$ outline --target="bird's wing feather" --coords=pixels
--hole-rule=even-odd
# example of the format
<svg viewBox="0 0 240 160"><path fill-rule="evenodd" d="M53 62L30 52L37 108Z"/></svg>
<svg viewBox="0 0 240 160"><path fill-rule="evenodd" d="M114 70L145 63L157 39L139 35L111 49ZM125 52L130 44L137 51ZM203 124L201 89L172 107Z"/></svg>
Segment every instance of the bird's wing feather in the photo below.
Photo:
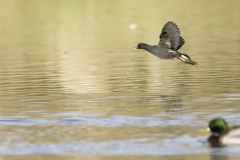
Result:
<svg viewBox="0 0 240 160"><path fill-rule="evenodd" d="M179 39L179 43L176 49L177 50L178 50L184 45L185 41L181 36Z"/></svg>
<svg viewBox="0 0 240 160"><path fill-rule="evenodd" d="M180 31L177 25L174 23L170 21L165 24L159 37L160 37L160 42L159 40L158 46L160 46L164 48L170 49L177 50L177 49L179 45L179 48L184 44L184 40L180 38ZM180 44L179 44L179 40L182 43Z"/></svg>

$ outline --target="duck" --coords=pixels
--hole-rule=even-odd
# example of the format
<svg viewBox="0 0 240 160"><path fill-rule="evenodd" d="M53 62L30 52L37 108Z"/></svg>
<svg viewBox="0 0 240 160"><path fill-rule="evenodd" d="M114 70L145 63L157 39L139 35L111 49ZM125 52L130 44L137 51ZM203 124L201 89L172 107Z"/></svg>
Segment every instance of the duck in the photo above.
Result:
<svg viewBox="0 0 240 160"><path fill-rule="evenodd" d="M201 134L204 135L210 132L212 133L208 139L207 139L209 143L213 146L217 146L234 145L240 145L240 126L235 126L231 128L229 128L227 122L222 118L216 118L212 120L211 120L208 126Z"/></svg>
<svg viewBox="0 0 240 160"><path fill-rule="evenodd" d="M178 27L174 22L170 21L168 21L164 26L159 37L160 39L157 45L151 45L143 43L139 43L134 49L142 49L147 51L161 59L178 59L187 64L189 64L197 67L198 64L190 58L187 54L183 54L177 51L185 44L185 40L180 36L180 31Z"/></svg>

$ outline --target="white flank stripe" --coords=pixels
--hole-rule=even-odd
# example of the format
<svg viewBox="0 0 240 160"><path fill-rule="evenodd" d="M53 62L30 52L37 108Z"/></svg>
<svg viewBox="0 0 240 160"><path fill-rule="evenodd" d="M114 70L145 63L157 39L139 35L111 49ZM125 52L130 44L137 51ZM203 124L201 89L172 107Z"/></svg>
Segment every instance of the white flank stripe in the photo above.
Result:
<svg viewBox="0 0 240 160"><path fill-rule="evenodd" d="M168 49L168 52L172 52L174 53L177 52L169 49Z"/></svg>

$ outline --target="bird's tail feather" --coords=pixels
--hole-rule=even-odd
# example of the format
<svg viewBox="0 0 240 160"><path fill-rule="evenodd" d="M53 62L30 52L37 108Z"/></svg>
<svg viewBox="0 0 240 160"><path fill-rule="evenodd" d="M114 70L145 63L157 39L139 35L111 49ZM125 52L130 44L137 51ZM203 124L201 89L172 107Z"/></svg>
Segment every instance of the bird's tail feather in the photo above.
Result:
<svg viewBox="0 0 240 160"><path fill-rule="evenodd" d="M193 62L189 56L185 54L181 54L181 56L177 57L179 59L183 62L188 64L193 65L197 67L198 64L194 61Z"/></svg>

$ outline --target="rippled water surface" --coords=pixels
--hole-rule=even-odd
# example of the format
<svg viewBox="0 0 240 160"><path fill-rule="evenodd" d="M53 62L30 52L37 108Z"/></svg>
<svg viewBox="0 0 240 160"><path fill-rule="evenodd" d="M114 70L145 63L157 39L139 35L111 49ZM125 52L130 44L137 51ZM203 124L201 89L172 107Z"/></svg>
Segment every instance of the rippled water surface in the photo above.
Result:
<svg viewBox="0 0 240 160"><path fill-rule="evenodd" d="M58 0L46 1L29 0L21 1L16 0L8 1L0 0L0 7L0 144L0 153L1 159L76 159L190 159L240 159L240 146L231 146L220 148L210 147L206 140L207 136L200 136L200 132L206 127L211 119L217 117L223 117L228 121L230 126L240 125L240 21L239 1L197 1L186 0L178 1L139 0L138 2L125 0L117 1L105 0L101 1L93 0L72 1ZM185 64L178 60L161 60L143 50L132 50L135 45L141 42L152 44L156 44L163 25L170 20L177 23L186 42L179 52L187 54L199 64L198 68Z"/></svg>

